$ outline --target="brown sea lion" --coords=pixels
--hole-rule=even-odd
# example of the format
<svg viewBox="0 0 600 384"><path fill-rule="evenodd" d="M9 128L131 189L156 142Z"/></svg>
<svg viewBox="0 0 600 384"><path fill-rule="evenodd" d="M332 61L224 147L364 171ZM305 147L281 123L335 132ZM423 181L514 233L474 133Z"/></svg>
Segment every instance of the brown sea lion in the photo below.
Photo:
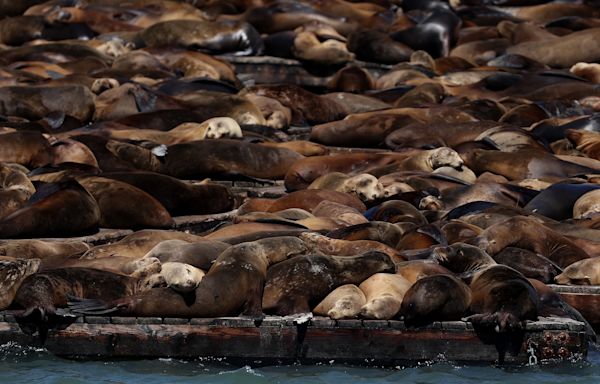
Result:
<svg viewBox="0 0 600 384"><path fill-rule="evenodd" d="M115 256L126 256L135 259L140 259L159 243L166 240L181 240L191 242L204 241L203 237L179 231L159 230L150 230L149 229L135 232L114 243L95 246L91 248L82 255L81 259L90 259Z"/></svg>
<svg viewBox="0 0 600 384"><path fill-rule="evenodd" d="M214 141L199 141L169 146L165 158L165 168L171 176L182 178L202 177L234 172L243 175L265 179L283 179L286 173L295 161L302 159L302 155L286 149L270 148L259 145L231 140L222 139Z"/></svg>
<svg viewBox="0 0 600 384"><path fill-rule="evenodd" d="M349 34L347 44L348 50L354 53L359 60L372 61L387 64L395 64L409 59L413 51L410 47L394 40L387 34L374 29L359 29Z"/></svg>
<svg viewBox="0 0 600 384"><path fill-rule="evenodd" d="M586 193L577 200L573 206L573 219L582 219L591 217L600 213L600 190L595 190Z"/></svg>
<svg viewBox="0 0 600 384"><path fill-rule="evenodd" d="M558 265L559 267L564 268L577 261L591 257L584 250L569 239L557 232L541 224L534 218L521 216L517 216L491 226L485 229L481 235L471 241L472 244L476 244L490 255L494 256L506 247L511 246L526 249L542 255Z"/></svg>
<svg viewBox="0 0 600 384"><path fill-rule="evenodd" d="M203 270L209 270L213 263L221 253L231 246L229 244L218 241L213 241L207 240L193 243L183 240L174 239L172 240L166 240L159 243L143 256L145 258L157 258L161 263L172 262L178 262L188 264Z"/></svg>
<svg viewBox="0 0 600 384"><path fill-rule="evenodd" d="M397 274L383 273L376 273L362 282L359 287L364 293L367 301L360 311L360 316L368 319L387 320L391 319L397 314L400 309L404 296L412 284L401 275Z"/></svg>
<svg viewBox="0 0 600 384"><path fill-rule="evenodd" d="M58 259L52 266L43 268L42 271L50 270L58 268L89 268L107 271L125 275L129 275L136 278L144 278L154 274L160 272L161 268L161 263L157 258L134 259L123 256L114 256L105 258L89 259L83 259L72 257L66 258L54 258L54 260ZM45 259L45 264L49 264L52 260Z"/></svg>
<svg viewBox="0 0 600 384"><path fill-rule="evenodd" d="M123 295L115 301L103 300L104 311L129 316L207 317L246 315L259 317L262 313L261 299L268 267L270 272L274 267L289 258L301 258L307 250L303 242L295 237L277 237L239 244L229 248L221 254L195 290L185 297L168 288L157 288L132 296ZM76 309L81 313L94 313L95 309L84 303ZM164 301L169 305L163 305Z"/></svg>
<svg viewBox="0 0 600 384"><path fill-rule="evenodd" d="M366 298L362 290L357 286L353 284L347 284L336 288L323 299L312 311L313 314L323 316L327 316L333 319L356 318L359 313L361 308L366 302Z"/></svg>
<svg viewBox="0 0 600 384"><path fill-rule="evenodd" d="M90 249L90 245L81 241L48 241L33 239L20 239L16 240L4 240L0 241L0 256L5 256L28 259L41 259L41 269L47 268L46 263L47 259L52 262L59 259L67 259L76 255L80 255Z"/></svg>
<svg viewBox="0 0 600 384"><path fill-rule="evenodd" d="M0 164L0 219L4 218L15 211L23 207L36 190L33 185L28 179L26 174L18 170L10 168L3 164Z"/></svg>
<svg viewBox="0 0 600 384"><path fill-rule="evenodd" d="M424 260L412 260L395 264L397 269L396 273L400 274L412 284L425 277L435 275L451 275L452 272L435 261L426 259Z"/></svg>
<svg viewBox="0 0 600 384"><path fill-rule="evenodd" d="M27 237L46 237L57 236L62 237L93 232L97 230L100 219L100 210L94 198L76 181L70 181L46 184L38 188L36 192L24 207L14 212L0 221L0 237L4 238Z"/></svg>
<svg viewBox="0 0 600 384"><path fill-rule="evenodd" d="M413 223L408 222L404 223L391 223L380 221L371 221L368 223L354 225L332 231L326 234L327 236L332 238L352 241L357 240L371 240L380 242L394 248L398 245L403 235L417 226Z"/></svg>
<svg viewBox="0 0 600 384"><path fill-rule="evenodd" d="M346 284L359 284L372 275L379 272L391 272L396 269L390 257L377 251L372 251L359 256L342 257L319 255L303 255L277 264L268 270L263 297L263 311L277 315L287 315L307 312L325 298L327 294L337 287Z"/></svg>
<svg viewBox="0 0 600 384"><path fill-rule="evenodd" d="M493 258L490 256L483 250L475 246L463 243L455 243L446 247L435 247L432 252L431 258L436 261L441 265L453 272L458 274L468 272L476 271L496 264Z"/></svg>
<svg viewBox="0 0 600 384"><path fill-rule="evenodd" d="M38 271L40 264L40 260L35 258L31 259L23 259L4 256L0 256L0 273L1 277L0 292L0 309L4 310L12 303L18 289L25 278Z"/></svg>
<svg viewBox="0 0 600 384"><path fill-rule="evenodd" d="M164 207L155 198L143 191L129 184L116 180L100 177L86 177L78 179L79 183L94 197L100 209L100 219L99 226L107 228L128 228L133 229L156 228L170 228L174 223L172 217Z"/></svg>
<svg viewBox="0 0 600 384"><path fill-rule="evenodd" d="M506 265L520 272L526 277L535 279L547 284L553 282L556 276L562 272L562 269L550 260L543 256L527 250L513 247L507 247L493 257L498 264Z"/></svg>
<svg viewBox="0 0 600 384"><path fill-rule="evenodd" d="M364 69L355 65L347 65L347 66L337 71L327 84L327 88L332 91L361 93L368 90L373 89L375 81L367 70Z"/></svg>
<svg viewBox="0 0 600 384"><path fill-rule="evenodd" d="M263 209L268 212L275 212L290 208L300 208L305 210L311 212L323 201L327 200L348 206L355 209L359 212L364 212L366 208L363 202L357 197L351 194L324 189L313 189L309 190L301 190L292 192L274 200Z"/></svg>
<svg viewBox="0 0 600 384"><path fill-rule="evenodd" d="M244 94L244 97L257 106L263 115L267 126L277 129L283 129L289 127L292 117L291 109L281 104L277 99L257 95L252 93Z"/></svg>
<svg viewBox="0 0 600 384"><path fill-rule="evenodd" d="M600 285L600 259L596 257L578 261L566 267L562 273L556 276L554 280L559 284L576 285Z"/></svg>
<svg viewBox="0 0 600 384"><path fill-rule="evenodd" d="M460 242L465 242L479 235L483 230L483 229L474 225L467 223L463 221L454 219L447 223L443 225L441 229L449 244Z"/></svg>
<svg viewBox="0 0 600 384"><path fill-rule="evenodd" d="M49 142L40 132L28 131L18 131L16 132L5 133L1 135L0 146L0 161L4 163L17 163L32 168L36 168L48 164L52 162L52 149Z"/></svg>
<svg viewBox="0 0 600 384"><path fill-rule="evenodd" d="M383 187L379 183L376 177L368 174L360 174L352 176L349 176L339 172L333 172L321 176L312 182L306 189L328 189L340 192L355 194L363 201L372 200L383 197Z"/></svg>
<svg viewBox="0 0 600 384"><path fill-rule="evenodd" d="M596 84L600 84L600 64L596 63L588 63L580 62L572 66L569 71L577 76L584 78Z"/></svg>
<svg viewBox="0 0 600 384"><path fill-rule="evenodd" d="M453 321L460 320L467 312L471 303L471 290L466 284L454 276L448 275L434 275L424 277L415 282L405 293L402 302L399 314L403 317L405 324L409 326L425 325L434 321Z"/></svg>
<svg viewBox="0 0 600 384"><path fill-rule="evenodd" d="M380 242L369 240L358 240L350 241L338 239L333 239L326 236L311 232L305 232L299 236L310 248L327 255L338 256L353 256L365 253L370 250L381 252L386 254L396 263L400 263L404 261L403 257L394 249Z"/></svg>

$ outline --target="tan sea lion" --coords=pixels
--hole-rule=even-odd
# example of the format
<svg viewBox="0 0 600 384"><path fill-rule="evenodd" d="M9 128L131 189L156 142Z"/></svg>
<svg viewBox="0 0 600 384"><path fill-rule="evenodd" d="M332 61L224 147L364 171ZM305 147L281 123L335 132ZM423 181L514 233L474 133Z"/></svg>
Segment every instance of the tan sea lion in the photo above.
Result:
<svg viewBox="0 0 600 384"><path fill-rule="evenodd" d="M291 109L281 104L277 99L257 95L252 93L244 94L244 97L257 106L263 115L267 126L277 129L283 129L289 127L292 117Z"/></svg>
<svg viewBox="0 0 600 384"><path fill-rule="evenodd" d="M411 260L395 264L397 268L396 273L401 275L412 284L425 277L433 275L450 275L453 273L446 268L440 265L436 261L430 260Z"/></svg>
<svg viewBox="0 0 600 384"><path fill-rule="evenodd" d="M356 240L352 241L330 238L326 236L311 232L305 232L299 236L309 247L327 255L340 256L352 256L362 254L370 250L381 252L387 254L396 264L404 261L403 257L394 249L380 242L369 240Z"/></svg>
<svg viewBox="0 0 600 384"><path fill-rule="evenodd" d="M600 190L595 190L586 193L577 200L573 206L573 219L579 219L588 218L597 214L600 213Z"/></svg>
<svg viewBox="0 0 600 384"><path fill-rule="evenodd" d="M229 244L217 241L212 241L208 240L190 243L184 240L175 239L171 240L165 240L159 243L143 256L145 258L157 258L161 263L172 262L178 262L188 264L203 270L209 270L212 265L219 255L225 250L231 246Z"/></svg>
<svg viewBox="0 0 600 384"><path fill-rule="evenodd" d="M454 276L448 275L435 275L424 277L415 282L405 293L402 302L399 314L403 317L405 324L409 326L424 325L436 321L453 321L460 320L467 312L471 303L471 290L466 284Z"/></svg>
<svg viewBox="0 0 600 384"><path fill-rule="evenodd" d="M312 311L315 315L327 316L333 319L355 318L359 315L360 309L366 304L366 298L362 290L357 286L353 284L347 284L336 288L323 299Z"/></svg>
<svg viewBox="0 0 600 384"><path fill-rule="evenodd" d="M190 292L195 290L205 275L205 272L200 269L185 263L177 262L167 262L161 264L161 270L159 274L169 288L179 292Z"/></svg>
<svg viewBox="0 0 600 384"><path fill-rule="evenodd" d="M27 259L16 258L4 256L0 256L0 274L1 278L0 289L0 309L3 310L7 308L12 302L23 280L30 275L35 273L38 271L40 264L40 260L35 258Z"/></svg>
<svg viewBox="0 0 600 384"><path fill-rule="evenodd" d="M28 259L41 259L41 268L44 268L46 260L66 259L72 256L79 255L90 249L90 245L82 241L47 241L35 239L20 239L16 240L0 240L0 256L5 256Z"/></svg>
<svg viewBox="0 0 600 384"><path fill-rule="evenodd" d="M600 259L596 257L578 261L567 266L561 274L557 275L554 279L558 284L577 285L600 285Z"/></svg>
<svg viewBox="0 0 600 384"><path fill-rule="evenodd" d="M308 31L298 31L294 39L292 51L298 59L320 64L325 65L331 65L342 64L353 60L355 55L347 50L346 44L335 39L328 39L323 42L320 41L315 33Z"/></svg>
<svg viewBox="0 0 600 384"><path fill-rule="evenodd" d="M594 83L599 84L600 82L600 64L596 63L588 63L580 62L572 66L569 71L575 75L586 79Z"/></svg>
<svg viewBox="0 0 600 384"><path fill-rule="evenodd" d="M286 315L308 312L321 301L336 287L346 284L359 284L375 273L394 271L395 267L390 257L375 250L358 256L347 256L343 257L319 255L305 255L296 257L277 264L269 269L265 285L263 297L263 311L278 315Z"/></svg>
<svg viewBox="0 0 600 384"><path fill-rule="evenodd" d="M28 179L26 174L18 170L10 168L3 164L0 164L0 219L4 218L15 211L23 207L36 190L33 185Z"/></svg>
<svg viewBox="0 0 600 384"><path fill-rule="evenodd" d="M377 178L368 174L360 174L351 176L338 172L333 172L321 176L312 182L306 189L330 189L340 192L356 194L362 201L374 200L383 196L383 187L378 182Z"/></svg>
<svg viewBox="0 0 600 384"><path fill-rule="evenodd" d="M396 315L400 309L404 295L410 287L411 283L401 275L397 274L381 273L377 273L362 282L358 287L365 293L366 303L361 309L360 316L368 319L387 320L391 319Z"/></svg>
<svg viewBox="0 0 600 384"><path fill-rule="evenodd" d="M17 163L31 168L35 168L52 163L52 149L48 140L40 132L26 131L16 131L2 134L0 142L0 161L4 163Z"/></svg>

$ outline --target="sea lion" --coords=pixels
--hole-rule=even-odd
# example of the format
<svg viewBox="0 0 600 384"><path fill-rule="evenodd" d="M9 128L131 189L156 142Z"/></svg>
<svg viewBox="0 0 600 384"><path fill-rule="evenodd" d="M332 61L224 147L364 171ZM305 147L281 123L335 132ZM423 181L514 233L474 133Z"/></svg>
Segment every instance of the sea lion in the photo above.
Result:
<svg viewBox="0 0 600 384"><path fill-rule="evenodd" d="M327 255L338 256L353 256L362 254L370 250L381 252L386 254L396 263L403 262L404 260L395 249L377 241L367 240L358 240L350 241L346 240L334 239L328 237L314 232L304 232L298 236L312 249Z"/></svg>
<svg viewBox="0 0 600 384"><path fill-rule="evenodd" d="M404 321L407 326L413 326L424 325L436 321L453 321L460 320L467 312L471 303L471 290L466 284L454 276L448 275L434 275L424 277L415 282L405 293L402 302L399 314L403 317Z"/></svg>
<svg viewBox="0 0 600 384"><path fill-rule="evenodd" d="M295 57L301 60L324 65L332 65L343 64L353 60L355 55L347 50L346 44L335 39L327 39L321 43L316 34L310 31L303 31L301 30L296 33L293 43L292 51Z"/></svg>
<svg viewBox="0 0 600 384"><path fill-rule="evenodd" d="M98 168L99 164L92 151L84 144L75 140L69 139L62 139L52 142L52 164L59 165L62 163L72 163L83 164Z"/></svg>
<svg viewBox="0 0 600 384"><path fill-rule="evenodd" d="M323 200L313 209L312 214L316 217L325 217L340 220L351 225L359 224L368 222L367 218L359 211L355 208L328 200ZM302 223L302 220L298 221Z"/></svg>
<svg viewBox="0 0 600 384"><path fill-rule="evenodd" d="M209 317L246 315L251 316L262 316L261 300L267 269L271 270L288 258L301 258L307 250L303 242L295 237L275 237L239 244L229 248L221 254L194 291L188 293L185 297L170 288L162 288L152 289L137 295L129 296L124 295L115 301L85 302L74 309L81 313L95 313L100 307L102 312L115 313L127 316Z"/></svg>
<svg viewBox="0 0 600 384"><path fill-rule="evenodd" d="M366 298L362 290L357 286L353 284L347 284L338 287L326 296L312 311L313 314L323 316L327 316L333 319L356 318L358 315L361 309L366 303Z"/></svg>
<svg viewBox="0 0 600 384"><path fill-rule="evenodd" d="M565 268L561 274L557 275L554 279L558 284L577 285L600 285L600 259L595 257L589 259L581 260L571 264Z"/></svg>
<svg viewBox="0 0 600 384"><path fill-rule="evenodd" d="M230 247L230 244L218 241L207 240L198 242L191 243L184 240L175 239L171 240L166 240L162 241L155 246L147 253L142 257L147 258L157 258L161 263L174 262L178 262L188 264L203 270L209 270L212 265L219 255L225 250Z"/></svg>
<svg viewBox="0 0 600 384"><path fill-rule="evenodd" d="M452 272L435 261L433 260L423 259L425 260L412 260L399 263L396 264L396 273L401 275L412 284L425 277L433 275L451 275Z"/></svg>
<svg viewBox="0 0 600 384"><path fill-rule="evenodd" d="M299 256L272 266L268 271L263 297L263 312L278 315L286 315L309 312L313 308L336 287L346 284L359 284L372 275L379 272L388 272L396 270L393 261L385 254L375 251L371 251L358 256L346 256L342 257L310 254Z"/></svg>
<svg viewBox="0 0 600 384"><path fill-rule="evenodd" d="M323 201L327 200L348 206L355 209L359 212L364 212L367 208L359 198L352 194L324 189L312 189L310 190L301 190L292 192L270 202L264 210L268 212L275 212L291 208L300 208L305 210L311 212Z"/></svg>
<svg viewBox="0 0 600 384"><path fill-rule="evenodd" d="M133 229L156 228L170 228L174 223L172 217L164 207L155 199L150 195L143 191L131 185L117 180L94 176L94 177L78 178L79 183L94 197L100 209L100 217L99 226L107 228L128 228Z"/></svg>
<svg viewBox="0 0 600 384"><path fill-rule="evenodd" d="M90 259L115 256L124 256L136 259L142 258L146 254L159 243L166 240L181 240L191 242L204 241L203 237L184 232L165 230L152 230L148 229L135 232L114 243L95 246L86 251L81 257L83 259Z"/></svg>
<svg viewBox="0 0 600 384"><path fill-rule="evenodd" d="M573 206L573 213L572 217L575 219L584 219L596 215L600 212L600 190L594 190L584 194L580 197L577 200Z"/></svg>
<svg viewBox="0 0 600 384"><path fill-rule="evenodd" d="M417 225L424 225L428 223L426 219L420 211L411 204L405 201L399 200L388 200L377 206L371 208L365 213L365 217L372 221L384 221L392 223L403 222L411 222Z"/></svg>
<svg viewBox="0 0 600 384"><path fill-rule="evenodd" d="M387 34L377 30L371 29L359 29L348 34L347 46L349 51L355 54L357 59L361 60L378 62L385 64L394 64L408 60L413 52L411 48L404 44L393 39Z"/></svg>
<svg viewBox="0 0 600 384"><path fill-rule="evenodd" d="M562 272L562 269L550 260L543 256L527 250L513 247L507 247L493 257L496 262L511 267L520 272L526 277L536 279L547 284L553 282L556 276Z"/></svg>
<svg viewBox="0 0 600 384"><path fill-rule="evenodd" d="M263 115L267 126L277 129L283 129L289 127L292 117L290 108L283 105L277 100L273 98L258 95L250 93L244 95L244 97L257 106Z"/></svg>
<svg viewBox="0 0 600 384"><path fill-rule="evenodd" d="M16 131L2 134L0 142L0 162L7 163L17 163L30 168L36 168L48 164L52 162L52 150L49 142L40 132L28 131Z"/></svg>
<svg viewBox="0 0 600 384"><path fill-rule="evenodd" d="M213 53L232 53L240 55L260 55L263 49L262 41L258 33L251 24L243 22L235 22L223 20L215 21L191 20L173 20L155 24L149 27L141 33L141 38L148 47L179 47L184 48L193 47Z"/></svg>
<svg viewBox="0 0 600 384"><path fill-rule="evenodd" d="M10 168L5 165L0 163L0 219L4 218L15 211L23 207L35 191L35 188L28 178L26 174L18 170Z"/></svg>
<svg viewBox="0 0 600 384"><path fill-rule="evenodd" d="M0 294L0 310L4 310L12 303L18 289L24 279L38 271L40 264L40 259L23 259L4 256L0 256Z"/></svg>
<svg viewBox="0 0 600 384"><path fill-rule="evenodd" d="M494 256L506 247L511 246L526 249L542 255L558 265L559 267L564 268L573 263L590 257L586 252L573 241L557 232L541 224L534 218L522 216L516 216L493 225L485 229L482 234L469 242L475 244L489 254Z"/></svg>
<svg viewBox="0 0 600 384"><path fill-rule="evenodd" d="M71 256L80 255L90 249L90 245L82 241L48 241L33 239L20 239L16 240L0 240L0 256L7 256L16 258L33 259L41 259L40 269L46 268L46 260L69 259Z"/></svg>
<svg viewBox="0 0 600 384"><path fill-rule="evenodd" d="M413 223L391 223L380 221L372 221L368 223L354 225L332 231L325 235L332 238L352 241L357 240L371 240L380 242L395 249L404 234L417 226Z"/></svg>
<svg viewBox="0 0 600 384"><path fill-rule="evenodd" d="M195 290L205 275L205 272L200 269L185 263L177 262L165 262L167 263L162 263L159 275L165 282L166 286L178 292L186 293Z"/></svg>
<svg viewBox="0 0 600 384"><path fill-rule="evenodd" d="M0 238L26 237L40 237L65 236L89 233L96 231L100 220L100 210L94 198L76 181L72 180L63 182L46 184L38 188L36 192L24 207L14 212L0 221Z"/></svg>
<svg viewBox="0 0 600 384"><path fill-rule="evenodd" d="M349 176L339 172L333 172L321 176L312 182L306 189L329 189L340 192L355 194L363 201L372 200L383 197L383 187L378 182L377 178L368 174L360 174L352 176Z"/></svg>
<svg viewBox="0 0 600 384"><path fill-rule="evenodd" d="M432 252L431 258L436 261L441 265L453 272L458 274L475 271L479 270L488 266L495 265L496 263L492 257L488 255L485 251L473 245L462 243L455 243L446 247L435 247Z"/></svg>
<svg viewBox="0 0 600 384"><path fill-rule="evenodd" d="M469 309L474 314L466 319L477 327L490 328L494 329L498 332L516 331L522 329L524 320L536 320L538 315L539 301L536 290L528 280L519 272L509 267L502 265L492 265L476 272L470 284L472 299Z"/></svg>
<svg viewBox="0 0 600 384"><path fill-rule="evenodd" d="M570 72L577 76L587 79L587 80L600 85L600 64L596 63L588 63L580 62L572 66L569 71Z"/></svg>
<svg viewBox="0 0 600 384"><path fill-rule="evenodd" d="M362 282L358 287L364 292L366 299L366 304L360 309L360 316L368 319L387 320L392 319L400 309L404 296L412 284L401 275L397 274L383 273L376 273Z"/></svg>
<svg viewBox="0 0 600 384"><path fill-rule="evenodd" d="M223 139L212 141L197 141L169 146L165 158L165 169L169 175L179 178L189 178L210 176L233 172L247 176L265 179L283 179L286 173L295 161L302 159L302 155L286 149L271 148L255 144Z"/></svg>
<svg viewBox="0 0 600 384"><path fill-rule="evenodd" d="M368 90L373 89L375 81L367 70L364 69L355 65L348 65L335 73L333 77L328 81L327 86L328 89L334 91L354 93L361 93Z"/></svg>
<svg viewBox="0 0 600 384"><path fill-rule="evenodd" d="M567 138L576 145L576 149L580 151L589 157L600 161L600 133L594 131L590 131L582 129L568 129L564 131L566 139Z"/></svg>
<svg viewBox="0 0 600 384"><path fill-rule="evenodd" d="M460 242L466 242L471 239L481 234L483 229L477 226L467 223L463 221L454 219L443 225L441 228L449 244Z"/></svg>
<svg viewBox="0 0 600 384"><path fill-rule="evenodd" d="M160 202L172 216L214 214L228 211L234 208L234 197L228 187L212 183L193 184L179 180L173 177L157 173L141 171L130 171L128 172L103 172L102 177L118 180L132 185L146 192Z"/></svg>

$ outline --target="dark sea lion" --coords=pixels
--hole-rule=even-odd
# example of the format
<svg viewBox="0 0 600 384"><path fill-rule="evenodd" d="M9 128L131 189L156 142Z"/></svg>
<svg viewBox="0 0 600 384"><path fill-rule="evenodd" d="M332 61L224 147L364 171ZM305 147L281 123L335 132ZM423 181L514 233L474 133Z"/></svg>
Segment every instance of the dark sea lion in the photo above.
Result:
<svg viewBox="0 0 600 384"><path fill-rule="evenodd" d="M14 212L0 221L0 237L4 238L25 237L48 237L55 236L62 237L93 232L97 230L100 218L100 210L94 198L76 181L70 181L46 184L38 188L36 192L29 200L26 206Z"/></svg>
<svg viewBox="0 0 600 384"><path fill-rule="evenodd" d="M365 295L360 288L353 284L347 284L336 288L323 299L312 311L313 314L321 316L327 316L333 319L353 318L357 317L362 306L366 303L366 299Z"/></svg>
<svg viewBox="0 0 600 384"><path fill-rule="evenodd" d="M362 282L359 287L364 293L367 301L360 311L360 316L367 319L388 320L393 318L398 313L405 294L411 286L412 283L399 274L381 273L376 273L371 276Z"/></svg>
<svg viewBox="0 0 600 384"><path fill-rule="evenodd" d="M533 136L538 139L542 139L549 143L550 143L566 138L566 130L581 130L593 132L600 132L600 115L596 114L588 116L580 117L566 121L562 121L557 124L547 120L542 121L535 125L531 131ZM577 139L578 135L571 133L573 140Z"/></svg>
<svg viewBox="0 0 600 384"><path fill-rule="evenodd" d="M270 148L259 145L231 140L220 139L213 141L199 141L169 146L165 158L165 168L170 175L180 178L205 177L233 172L247 176L265 179L283 179L285 174L295 161L304 158L300 154L286 149Z"/></svg>
<svg viewBox="0 0 600 384"><path fill-rule="evenodd" d="M531 212L556 220L564 220L573 218L574 206L578 199L589 192L600 188L598 185L588 183L580 184L557 183L543 190L526 205L525 209Z"/></svg>
<svg viewBox="0 0 600 384"><path fill-rule="evenodd" d="M156 173L139 171L137 172L115 172L103 173L102 176L108 178L122 181L132 185L144 191L152 196L160 202L169 212L172 216L214 214L231 210L234 204L233 197L230 190L225 186L211 183L195 184L190 184L169 176Z"/></svg>
<svg viewBox="0 0 600 384"><path fill-rule="evenodd" d="M160 202L142 190L127 183L112 179L93 176L78 179L79 183L94 197L100 209L100 219L99 226L107 228L126 228L133 229L156 228L170 228L174 223L172 217Z"/></svg>
<svg viewBox="0 0 600 384"><path fill-rule="evenodd" d="M347 42L348 50L354 53L359 60L372 61L387 64L394 64L408 60L413 51L410 47L393 39L388 35L380 31L369 29L359 29L349 34Z"/></svg>
<svg viewBox="0 0 600 384"><path fill-rule="evenodd" d="M98 310L128 316L208 317L235 316L241 314L249 316L262 316L261 301L267 270L289 258L301 257L307 250L303 242L295 237L276 237L236 245L229 248L220 255L195 290L185 297L169 288L156 288L134 296L123 295L116 300L104 300L100 303L85 303L71 307L81 313L92 313Z"/></svg>
<svg viewBox="0 0 600 384"><path fill-rule="evenodd" d="M229 244L218 241L213 241L209 240L191 243L183 240L166 240L159 243L143 256L146 258L157 258L161 263L168 262L178 262L185 263L204 270L209 270L213 263L221 253L231 246Z"/></svg>
<svg viewBox="0 0 600 384"><path fill-rule="evenodd" d="M31 120L36 120L42 118L52 112L60 111L81 121L89 121L94 111L94 96L88 88L77 85L66 85L53 87L41 86L34 86L4 87L0 87L0 114L7 115L21 116Z"/></svg>
<svg viewBox="0 0 600 384"><path fill-rule="evenodd" d="M377 241L393 248L396 248L401 239L407 232L416 227L415 223L391 223L379 221L372 221L368 223L354 225L332 231L325 235L332 238L352 241L359 240L368 240Z"/></svg>
<svg viewBox="0 0 600 384"><path fill-rule="evenodd" d="M18 289L25 278L32 274L36 273L39 269L40 263L40 259L28 259L16 258L4 256L0 256L0 274L1 278L0 289L0 309L4 310L12 303Z"/></svg>
<svg viewBox="0 0 600 384"><path fill-rule="evenodd" d="M485 251L475 246L463 243L455 243L445 247L434 247L430 257L444 267L457 274L472 272L496 264L493 258L488 255Z"/></svg>
<svg viewBox="0 0 600 384"><path fill-rule="evenodd" d="M532 285L522 274L511 268L503 265L493 265L476 272L470 285L472 300L469 308L471 312L476 314L467 318L474 326L495 329L499 332L506 332L522 330L524 320L537 320L539 304L539 300L536 290Z"/></svg>
<svg viewBox="0 0 600 384"><path fill-rule="evenodd" d="M260 36L253 26L247 23L224 21L178 20L174 21L167 21L155 24L142 32L141 37L148 47L165 47L165 46L186 48L193 47L213 53L233 53L243 55L254 55L262 53L263 45Z"/></svg>
<svg viewBox="0 0 600 384"><path fill-rule="evenodd" d="M454 219L440 227L449 244L453 244L459 242L465 242L481 234L483 229L475 225L470 224L460 220Z"/></svg>
<svg viewBox="0 0 600 384"><path fill-rule="evenodd" d="M490 255L494 256L506 247L511 246L526 249L542 255L558 265L559 267L564 268L573 263L590 257L586 252L573 241L559 233L543 225L537 220L530 217L520 216L516 216L488 227L476 238L471 241L472 244L476 244L483 249Z"/></svg>
<svg viewBox="0 0 600 384"><path fill-rule="evenodd" d="M405 294L400 309L399 315L403 317L405 324L409 326L416 326L428 324L434 321L453 321L460 320L467 312L471 303L471 290L466 284L454 276L446 275L435 275L424 277L415 282L408 290Z"/></svg>
<svg viewBox="0 0 600 384"><path fill-rule="evenodd" d="M380 272L391 272L396 269L390 257L377 251L371 251L359 256L342 257L321 255L304 255L279 263L268 270L262 302L264 312L279 315L286 315L309 312L329 293L338 286L346 284L359 284L373 274Z"/></svg>
<svg viewBox="0 0 600 384"><path fill-rule="evenodd" d="M562 269L545 257L530 251L524 249L512 247L507 247L494 256L494 260L499 264L507 265L522 273L525 277L536 279L545 283L552 283L555 277L561 273Z"/></svg>
<svg viewBox="0 0 600 384"><path fill-rule="evenodd" d="M364 215L370 220L379 221L385 221L393 223L398 222L411 222L419 225L423 225L427 224L427 221L421 212L411 204L405 201L399 200L388 200L375 207L369 209Z"/></svg>
<svg viewBox="0 0 600 384"><path fill-rule="evenodd" d="M315 124L324 123L340 119L346 116L347 112L341 105L334 101L309 92L295 85L256 85L248 88L248 92L253 93L259 96L266 96L277 100L282 104L292 110L292 124L296 125Z"/></svg>

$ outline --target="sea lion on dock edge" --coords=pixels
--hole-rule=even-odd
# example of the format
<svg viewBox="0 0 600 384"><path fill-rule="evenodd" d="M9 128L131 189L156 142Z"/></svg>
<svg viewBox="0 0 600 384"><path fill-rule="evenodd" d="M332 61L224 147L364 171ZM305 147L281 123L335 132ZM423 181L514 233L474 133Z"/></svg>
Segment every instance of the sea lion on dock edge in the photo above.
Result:
<svg viewBox="0 0 600 384"><path fill-rule="evenodd" d="M41 263L40 259L25 259L2 256L0 256L0 310L4 310L11 304L22 281L30 275L37 272Z"/></svg>
<svg viewBox="0 0 600 384"><path fill-rule="evenodd" d="M263 296L263 309L266 314L285 315L309 312L335 288L345 284L359 284L375 273L395 271L394 263L387 255L376 251L371 251L358 256L348 256L342 257L310 254L296 257L277 264L268 270Z"/></svg>
<svg viewBox="0 0 600 384"><path fill-rule="evenodd" d="M366 298L362 290L357 286L353 284L346 284L335 289L324 298L312 311L315 315L328 316L333 319L356 318L358 315L362 306L366 303Z"/></svg>
<svg viewBox="0 0 600 384"><path fill-rule="evenodd" d="M412 284L401 275L397 274L383 273L376 273L368 278L358 286L364 293L367 301L360 311L360 316L368 319L387 320L391 319L397 314L400 309L404 296Z"/></svg>

